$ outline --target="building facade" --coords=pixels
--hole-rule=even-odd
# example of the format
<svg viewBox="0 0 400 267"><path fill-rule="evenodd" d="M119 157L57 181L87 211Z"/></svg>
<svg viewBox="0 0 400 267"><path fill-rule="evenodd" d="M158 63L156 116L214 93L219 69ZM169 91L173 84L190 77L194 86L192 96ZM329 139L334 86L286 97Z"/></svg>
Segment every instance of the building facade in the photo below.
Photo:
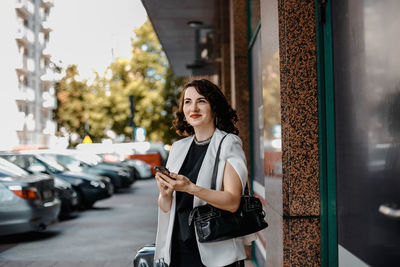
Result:
<svg viewBox="0 0 400 267"><path fill-rule="evenodd" d="M2 58L1 66L2 80L1 98L2 104L2 114L0 122L4 130L1 136L1 147L8 149L20 145L48 145L56 130L56 126L52 118L52 112L56 104L53 83L53 73L50 60L51 56L47 49L51 30L48 19L53 4L52 0L7 0L1 2L2 40L1 48Z"/></svg>
<svg viewBox="0 0 400 267"><path fill-rule="evenodd" d="M251 257L256 266L395 266L400 259L399 226L400 209L399 178L400 82L399 77L400 51L395 47L398 38L400 2L395 0L382 1L356 0L325 1L321 0L206 0L202 1L142 0L172 67L176 75L191 77L207 76L221 86L233 107L237 109L240 118L239 129L249 163L253 193L261 199L267 214L268 228L258 233L258 240L253 242Z"/></svg>

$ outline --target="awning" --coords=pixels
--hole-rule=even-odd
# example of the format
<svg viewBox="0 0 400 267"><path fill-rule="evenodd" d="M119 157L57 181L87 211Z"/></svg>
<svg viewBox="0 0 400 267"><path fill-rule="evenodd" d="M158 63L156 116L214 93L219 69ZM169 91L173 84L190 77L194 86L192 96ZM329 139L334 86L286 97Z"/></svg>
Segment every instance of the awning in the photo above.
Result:
<svg viewBox="0 0 400 267"><path fill-rule="evenodd" d="M166 54L173 71L176 76L186 76L200 74L211 74L213 70L212 64L206 64L211 61L207 59L207 55L209 58L211 53L203 50L208 47L208 51L212 51L211 44L214 38L215 23L216 5L219 1L209 0L141 0L144 6ZM203 25L194 25L190 26L188 22L201 22ZM196 30L198 34L198 38L196 40ZM207 44L204 43L207 38L208 40Z"/></svg>

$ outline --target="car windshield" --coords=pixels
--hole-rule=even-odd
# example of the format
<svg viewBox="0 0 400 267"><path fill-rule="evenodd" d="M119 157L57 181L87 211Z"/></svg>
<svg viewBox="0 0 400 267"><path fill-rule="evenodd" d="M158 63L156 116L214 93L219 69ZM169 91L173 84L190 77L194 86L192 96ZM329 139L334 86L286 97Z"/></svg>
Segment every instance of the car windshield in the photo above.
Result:
<svg viewBox="0 0 400 267"><path fill-rule="evenodd" d="M58 154L52 154L47 156L51 156L61 164L70 170L75 171L81 171L81 167L86 163L81 162L83 161L78 160L72 156L68 155Z"/></svg>
<svg viewBox="0 0 400 267"><path fill-rule="evenodd" d="M98 164L102 162L102 161L101 157L93 153L83 152L78 152L80 153L76 153L73 157L80 161L81 161L88 165L93 166Z"/></svg>
<svg viewBox="0 0 400 267"><path fill-rule="evenodd" d="M51 156L46 155L42 154L44 155L38 155L38 159L44 163L51 171L56 173L58 172L62 172L67 171L67 168L58 162L53 158L49 157Z"/></svg>
<svg viewBox="0 0 400 267"><path fill-rule="evenodd" d="M0 177L14 176L24 176L30 174L24 170L16 165L4 159L0 158Z"/></svg>

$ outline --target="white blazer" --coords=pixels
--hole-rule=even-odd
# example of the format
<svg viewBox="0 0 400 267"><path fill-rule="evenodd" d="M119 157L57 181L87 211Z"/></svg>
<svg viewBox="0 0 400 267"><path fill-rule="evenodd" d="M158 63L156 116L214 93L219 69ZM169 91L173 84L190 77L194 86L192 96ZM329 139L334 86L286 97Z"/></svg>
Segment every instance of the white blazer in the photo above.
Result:
<svg viewBox="0 0 400 267"><path fill-rule="evenodd" d="M207 243L201 243L197 242L202 263L207 266L224 266L246 258L243 241L242 237L222 241ZM241 140L237 135L229 134L223 141L221 148L216 185L216 190L221 190L222 178L226 162L227 161L231 164L239 176L242 183L242 195L247 181L248 174L245 155L242 146ZM175 215L176 205L175 192L174 192L170 211L167 214L158 208L158 225L156 241L155 261L163 259L165 263L170 264L171 260L171 241ZM218 146L226 132L216 129L211 140L198 175L196 185L206 188L210 188L211 178ZM193 140L194 136L190 136L173 143L166 165L169 170L174 173L178 173L185 159ZM207 203L194 196L193 207L205 204Z"/></svg>

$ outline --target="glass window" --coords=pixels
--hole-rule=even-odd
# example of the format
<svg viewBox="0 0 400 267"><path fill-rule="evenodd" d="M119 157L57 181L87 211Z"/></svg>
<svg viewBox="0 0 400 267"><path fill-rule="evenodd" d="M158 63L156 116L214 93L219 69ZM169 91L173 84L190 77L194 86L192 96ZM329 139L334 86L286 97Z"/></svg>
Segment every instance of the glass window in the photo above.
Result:
<svg viewBox="0 0 400 267"><path fill-rule="evenodd" d="M14 176L12 177L19 176L23 176L28 175L28 172L25 171L19 167L4 159L0 158L0 176Z"/></svg>
<svg viewBox="0 0 400 267"><path fill-rule="evenodd" d="M66 171L67 169L62 165L54 159L49 158L38 155L37 158L31 158L33 159L33 163L38 163L46 165L46 166L50 171L55 173L62 172Z"/></svg>
<svg viewBox="0 0 400 267"><path fill-rule="evenodd" d="M253 190L255 195L265 200L268 219L276 223L270 224L269 231L263 231L259 234L255 253L256 261L261 266L283 266L283 261L278 261L279 257L267 257L267 253L278 255L283 252L282 230L282 168L281 135L280 90L279 40L278 9L278 2L274 0L261 0L256 3L252 2L252 26L253 31L261 19L260 30L252 33L254 41L250 50L251 61L252 105L252 112L253 122L252 135L253 145L252 149L253 163ZM277 240L273 244L266 242L266 240Z"/></svg>
<svg viewBox="0 0 400 267"><path fill-rule="evenodd" d="M398 265L400 246L399 240L400 232L399 222L394 216L400 209L400 75L400 52L398 45L400 22L400 0L377 1L367 0L361 1L332 1L333 50L335 105L337 207L339 255L339 265L347 266L355 258L371 266L393 266Z"/></svg>

